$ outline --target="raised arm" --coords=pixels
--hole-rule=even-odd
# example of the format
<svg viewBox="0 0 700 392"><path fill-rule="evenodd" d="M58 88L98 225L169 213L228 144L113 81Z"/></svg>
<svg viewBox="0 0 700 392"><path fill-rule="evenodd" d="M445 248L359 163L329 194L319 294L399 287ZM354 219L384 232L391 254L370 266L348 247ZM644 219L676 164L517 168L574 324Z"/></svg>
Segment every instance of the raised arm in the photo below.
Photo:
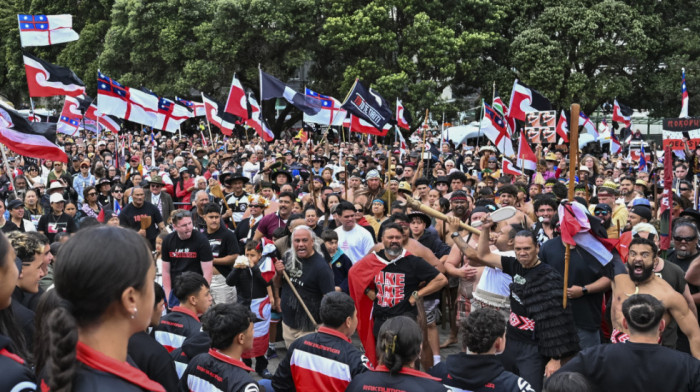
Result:
<svg viewBox="0 0 700 392"><path fill-rule="evenodd" d="M467 246L461 236L456 236L453 238L454 242L460 249L470 260L470 264L474 266L486 266L494 268L502 269L501 256L497 254L492 253L490 249L489 239L491 228L493 223L489 215L482 220L481 233L479 237L479 241L476 252ZM459 223L459 218L455 217L448 217L450 235L455 232L459 232L460 228Z"/></svg>

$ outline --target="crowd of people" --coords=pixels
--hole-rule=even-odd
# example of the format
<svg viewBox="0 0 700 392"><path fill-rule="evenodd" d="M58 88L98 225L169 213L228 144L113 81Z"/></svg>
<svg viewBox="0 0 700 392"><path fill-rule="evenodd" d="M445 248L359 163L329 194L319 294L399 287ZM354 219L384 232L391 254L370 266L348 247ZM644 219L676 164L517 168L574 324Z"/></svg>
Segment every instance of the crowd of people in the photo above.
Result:
<svg viewBox="0 0 700 392"><path fill-rule="evenodd" d="M198 136L159 135L153 143L148 133L126 131L121 135L58 135L69 162L42 160L9 154L0 167L0 305L0 391L335 391L616 391L633 388L640 391L700 391L700 331L697 306L700 302L700 254L695 180L700 171L700 148L673 156L672 200L669 204L672 225L667 235L661 227L662 166L655 153L644 168L622 155L610 156L593 145L571 153L565 145L537 146L538 170L519 176L504 173L498 149L481 139L455 145L446 141L426 160L421 142L406 151L396 143L367 143L323 132L306 140L292 136L268 143L257 137L202 139ZM671 236L671 250L659 250L662 235ZM438 325L449 325L450 335L440 342ZM455 344L461 352L447 356L440 351ZM280 349L277 369L267 368ZM568 186L574 187L574 200L567 200ZM569 176L572 160L576 177Z"/></svg>

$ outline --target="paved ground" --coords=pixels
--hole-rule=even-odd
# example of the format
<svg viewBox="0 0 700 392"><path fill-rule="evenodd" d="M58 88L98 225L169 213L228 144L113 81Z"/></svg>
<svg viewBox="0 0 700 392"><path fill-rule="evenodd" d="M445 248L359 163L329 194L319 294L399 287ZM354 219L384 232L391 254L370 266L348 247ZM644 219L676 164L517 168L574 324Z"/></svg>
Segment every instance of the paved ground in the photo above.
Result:
<svg viewBox="0 0 700 392"><path fill-rule="evenodd" d="M269 360L268 370L272 373L274 373L280 361L286 354L286 348L283 341L281 340L275 343L278 356ZM449 355L460 352L458 344L454 344L449 347L441 350L440 354L443 360ZM449 327L446 323L445 326L438 326L439 333L441 342L445 341L449 334ZM361 350L362 348L359 338L355 333L352 338L353 344ZM259 378L256 373L252 375L257 379Z"/></svg>

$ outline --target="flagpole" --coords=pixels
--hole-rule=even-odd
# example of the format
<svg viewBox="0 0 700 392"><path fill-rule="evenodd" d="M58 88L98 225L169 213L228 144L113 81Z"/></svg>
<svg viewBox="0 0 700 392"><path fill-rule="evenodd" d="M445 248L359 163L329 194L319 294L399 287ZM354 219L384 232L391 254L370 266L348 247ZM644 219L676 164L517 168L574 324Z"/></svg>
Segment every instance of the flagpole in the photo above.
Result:
<svg viewBox="0 0 700 392"><path fill-rule="evenodd" d="M477 140L477 146L475 147L478 147L482 144L480 144L482 132L481 129L481 122L483 121L484 115L484 110L485 106L484 105L485 103L483 98L482 98L481 117L480 115L479 130Z"/></svg>
<svg viewBox="0 0 700 392"><path fill-rule="evenodd" d="M579 104L571 104L571 120L570 129L569 154L570 158L569 173L568 195L568 199L571 204L574 200L574 193L575 183L574 179L576 174L578 155L578 124L580 108ZM571 252L571 245L566 243L565 252L565 257L563 293L563 301L562 305L564 309L567 307L567 294L569 273Z"/></svg>
<svg viewBox="0 0 700 392"><path fill-rule="evenodd" d="M179 137L178 139L179 141L182 137L181 130L181 122L179 125L178 133Z"/></svg>
<svg viewBox="0 0 700 392"><path fill-rule="evenodd" d="M5 146L4 144L0 143L1 150L6 173L11 183L14 195L16 199L18 198L17 191L14 183L14 179L12 173L8 164L8 160L6 155Z"/></svg>
<svg viewBox="0 0 700 392"><path fill-rule="evenodd" d="M421 155L420 160L423 160L425 149L426 141L427 125L428 121L429 109L426 109L426 113L424 121L423 134L423 139Z"/></svg>

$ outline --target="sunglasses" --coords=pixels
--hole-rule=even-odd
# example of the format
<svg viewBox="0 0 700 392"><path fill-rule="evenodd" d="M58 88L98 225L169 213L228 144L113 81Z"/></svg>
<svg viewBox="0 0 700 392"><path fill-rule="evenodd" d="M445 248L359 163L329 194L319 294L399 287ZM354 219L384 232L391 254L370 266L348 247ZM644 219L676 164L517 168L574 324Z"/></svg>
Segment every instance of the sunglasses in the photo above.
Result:
<svg viewBox="0 0 700 392"><path fill-rule="evenodd" d="M95 196L98 194L95 192L92 192L88 193L88 196Z"/></svg>
<svg viewBox="0 0 700 392"><path fill-rule="evenodd" d="M249 204L248 207L251 208L259 208L263 207L261 205L253 204Z"/></svg>
<svg viewBox="0 0 700 392"><path fill-rule="evenodd" d="M681 242L685 241L686 242L688 243L693 241L697 239L697 236L684 237L678 236L673 236L674 241Z"/></svg>
<svg viewBox="0 0 700 392"><path fill-rule="evenodd" d="M690 188L679 188L681 192L682 191L690 191Z"/></svg>
<svg viewBox="0 0 700 392"><path fill-rule="evenodd" d="M121 190L113 190L112 193L123 193L123 191Z"/></svg>
<svg viewBox="0 0 700 392"><path fill-rule="evenodd" d="M597 216L599 215L606 216L610 213L607 211L595 211L595 215Z"/></svg>

